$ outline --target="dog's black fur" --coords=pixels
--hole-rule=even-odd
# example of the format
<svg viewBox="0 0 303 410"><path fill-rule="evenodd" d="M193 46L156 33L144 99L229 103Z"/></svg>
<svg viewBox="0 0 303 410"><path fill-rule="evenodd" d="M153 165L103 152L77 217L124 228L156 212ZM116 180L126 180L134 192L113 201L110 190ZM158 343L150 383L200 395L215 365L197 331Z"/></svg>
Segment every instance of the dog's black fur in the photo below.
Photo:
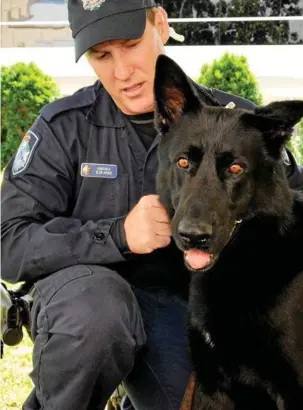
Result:
<svg viewBox="0 0 303 410"><path fill-rule="evenodd" d="M281 159L281 149L290 137L293 127L303 115L303 101L275 102L250 112L244 110L210 106L207 95L203 101L181 68L168 57L160 56L157 62L155 83L156 125L163 135L159 148L159 168L157 178L157 192L171 219L173 237L178 247L186 253L190 249L199 249L214 255L205 268L194 269L185 261L192 274L191 278L189 304L189 339L197 381L192 409L207 410L303 410L303 196L298 192L291 192Z"/></svg>

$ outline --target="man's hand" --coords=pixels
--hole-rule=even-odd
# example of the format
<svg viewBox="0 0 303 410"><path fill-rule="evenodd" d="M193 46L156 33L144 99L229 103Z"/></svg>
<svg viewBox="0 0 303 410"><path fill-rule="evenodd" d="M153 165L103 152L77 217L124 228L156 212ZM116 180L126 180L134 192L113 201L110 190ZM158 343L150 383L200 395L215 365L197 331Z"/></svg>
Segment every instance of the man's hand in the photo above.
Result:
<svg viewBox="0 0 303 410"><path fill-rule="evenodd" d="M159 248L166 247L171 242L171 233L170 222L166 210L160 202L157 195L146 195L140 199L140 200L130 212L127 216L124 225L128 247L133 253L142 254L147 254Z"/></svg>

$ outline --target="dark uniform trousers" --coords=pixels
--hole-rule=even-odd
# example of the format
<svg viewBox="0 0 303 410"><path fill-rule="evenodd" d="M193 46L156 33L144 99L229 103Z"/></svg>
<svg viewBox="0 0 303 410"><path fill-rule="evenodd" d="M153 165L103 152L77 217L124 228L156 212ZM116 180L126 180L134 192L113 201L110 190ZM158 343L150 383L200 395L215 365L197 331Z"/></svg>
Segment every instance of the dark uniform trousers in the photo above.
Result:
<svg viewBox="0 0 303 410"><path fill-rule="evenodd" d="M103 410L109 397L122 381L136 410L160 410L179 409L191 370L186 332L187 324L187 306L183 299L162 291L151 291L140 289L133 289L122 277L112 270L96 265L79 265L64 269L45 278L36 283L36 295L32 311L34 348L32 377L35 387L24 405L23 410Z"/></svg>

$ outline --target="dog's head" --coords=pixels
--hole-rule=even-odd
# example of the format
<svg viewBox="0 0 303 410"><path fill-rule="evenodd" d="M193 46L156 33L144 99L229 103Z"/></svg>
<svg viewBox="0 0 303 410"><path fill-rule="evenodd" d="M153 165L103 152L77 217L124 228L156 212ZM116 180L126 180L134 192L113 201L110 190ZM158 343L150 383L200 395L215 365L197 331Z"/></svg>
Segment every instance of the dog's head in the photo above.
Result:
<svg viewBox="0 0 303 410"><path fill-rule="evenodd" d="M185 252L187 265L192 270L201 270L209 268L229 241L238 222L250 214L259 215L270 215L285 221L291 215L292 199L281 158L282 148L290 137L294 126L303 115L303 101L289 101L275 102L250 112L242 109L229 109L214 105L214 101L207 94L199 93L180 67L168 57L162 55L157 59L155 83L156 126L163 135L158 151L159 167L157 178L157 189L161 201L167 210L172 222L172 233L177 246Z"/></svg>

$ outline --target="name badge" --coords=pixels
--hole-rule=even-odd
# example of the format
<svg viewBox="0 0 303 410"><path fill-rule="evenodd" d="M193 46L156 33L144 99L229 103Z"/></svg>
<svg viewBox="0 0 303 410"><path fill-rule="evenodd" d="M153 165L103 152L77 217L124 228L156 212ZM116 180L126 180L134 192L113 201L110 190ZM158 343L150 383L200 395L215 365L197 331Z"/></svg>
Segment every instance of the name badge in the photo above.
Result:
<svg viewBox="0 0 303 410"><path fill-rule="evenodd" d="M81 176L84 177L88 177L107 178L111 178L113 179L117 177L117 165L111 164L106 164L86 163L82 163L81 166Z"/></svg>

